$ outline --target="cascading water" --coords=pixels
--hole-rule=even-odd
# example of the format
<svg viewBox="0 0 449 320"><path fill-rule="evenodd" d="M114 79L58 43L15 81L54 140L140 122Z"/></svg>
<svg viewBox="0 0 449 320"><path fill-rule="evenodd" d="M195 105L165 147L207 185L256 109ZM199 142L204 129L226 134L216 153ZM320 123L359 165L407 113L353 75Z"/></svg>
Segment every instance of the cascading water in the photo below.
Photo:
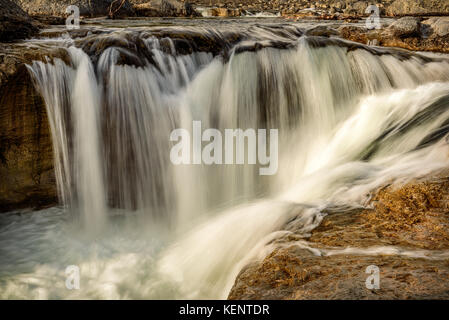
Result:
<svg viewBox="0 0 449 320"><path fill-rule="evenodd" d="M212 42L219 38L223 51L201 49L197 43L176 42L166 38L157 39L146 32L123 31L91 37L76 47L69 47L70 64L57 59L51 63L35 62L29 69L46 103L53 138L56 174L61 200L83 223L82 229L63 223L64 213L34 213L24 221L14 223L0 232L0 241L6 241L14 231L22 230L20 244L27 247L37 264L25 264L13 270L22 257L13 242L1 247L5 255L0 269L1 297L67 298L225 298L241 268L251 259L263 256L270 249L265 245L280 235L287 222L296 221L299 232L307 233L320 224L325 208L331 206L365 206L368 192L391 180L402 181L447 167L449 149L445 141L449 126L449 59L444 56L432 56L352 45L340 40L300 36L298 28L258 26L233 43L217 30L195 30ZM202 129L279 129L279 170L274 176L260 176L257 165L173 165L170 161L170 133L178 127L192 131L192 121L201 121ZM82 289L74 293L64 288L64 267L73 264L81 267ZM85 228L90 233L95 232L96 241L82 240ZM46 225L38 231L26 229L29 224ZM101 49L106 38L112 44Z"/></svg>

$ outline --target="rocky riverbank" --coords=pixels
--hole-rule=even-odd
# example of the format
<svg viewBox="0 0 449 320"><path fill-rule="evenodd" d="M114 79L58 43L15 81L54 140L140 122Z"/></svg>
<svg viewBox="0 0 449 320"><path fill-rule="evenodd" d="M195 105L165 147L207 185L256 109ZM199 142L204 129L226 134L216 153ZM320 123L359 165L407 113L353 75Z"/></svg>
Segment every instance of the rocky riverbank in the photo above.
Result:
<svg viewBox="0 0 449 320"><path fill-rule="evenodd" d="M375 191L371 201L372 209L328 212L321 225L305 237L295 233L294 222L284 227L292 233L275 241L274 250L261 261L253 262L241 271L229 295L229 299L449 299L449 227L448 202L449 178L444 175L424 181L414 181L402 186L387 186ZM373 264L380 269L380 289L367 289L365 282L368 276L365 269Z"/></svg>
<svg viewBox="0 0 449 320"><path fill-rule="evenodd" d="M449 15L449 3L437 0L379 0L371 1L349 0L321 0L315 1L299 0L276 0L272 1L258 0L180 0L183 2L187 1L197 7L208 7L212 6L220 8L235 9L239 9L244 13L248 12L250 13L265 12L280 13L284 15L302 15L306 14L305 10L309 11L309 14L322 15L335 15L337 18L339 15L354 16L365 16L369 15L365 10L372 4L378 6L380 14L390 16L419 15Z"/></svg>
<svg viewBox="0 0 449 320"><path fill-rule="evenodd" d="M14 3L31 16L40 17L46 16L55 17L64 17L68 15L65 9L72 4L79 6L81 16L90 17L100 16L121 17L150 16L148 17L209 16L227 17L231 16L252 15L264 12L269 12L285 16L310 17L333 19L343 19L351 17L369 16L371 12L366 9L371 5L376 5L379 10L379 14L383 16L398 17L407 15L422 16L449 15L449 2L434 0L381 0L371 1L349 0L320 0L316 1L296 0L275 0L271 1L263 0L137 0L62 0L58 1L50 0L7 0Z"/></svg>

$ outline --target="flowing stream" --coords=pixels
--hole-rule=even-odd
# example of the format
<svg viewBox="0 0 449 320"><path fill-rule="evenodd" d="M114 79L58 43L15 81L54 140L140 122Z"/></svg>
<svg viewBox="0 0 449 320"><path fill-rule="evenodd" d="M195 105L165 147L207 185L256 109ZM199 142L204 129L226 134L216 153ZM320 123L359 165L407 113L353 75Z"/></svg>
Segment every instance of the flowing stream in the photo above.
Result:
<svg viewBox="0 0 449 320"><path fill-rule="evenodd" d="M284 226L295 219L299 232L308 233L320 224L326 207L337 205L359 207L367 205L369 192L386 183L420 177L448 166L449 149L446 138L449 128L449 57L354 45L343 40L304 36L299 25L257 24L243 31L238 28L175 27L154 31L143 28L112 30L65 43L69 61L34 62L28 69L45 101L53 139L55 170L61 206L35 212L13 212L2 215L0 227L0 298L64 299L69 298L130 299L188 298L226 298L238 273L250 260L263 257L268 251L267 244L281 234ZM175 165L170 162L171 132L180 127L192 132L192 121L201 121L202 129L278 129L278 164L277 174L262 176L257 165ZM71 265L80 267L80 290L67 290L65 268Z"/></svg>

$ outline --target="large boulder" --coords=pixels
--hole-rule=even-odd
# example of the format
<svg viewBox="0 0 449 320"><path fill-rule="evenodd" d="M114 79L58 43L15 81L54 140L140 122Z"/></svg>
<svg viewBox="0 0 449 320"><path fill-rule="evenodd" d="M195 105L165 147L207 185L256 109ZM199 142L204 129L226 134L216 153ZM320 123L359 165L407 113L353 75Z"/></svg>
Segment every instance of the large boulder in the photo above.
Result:
<svg viewBox="0 0 449 320"><path fill-rule="evenodd" d="M133 15L134 12L132 6L128 0L104 0L13 0L24 10L31 16L67 16L66 10L69 5L74 5L79 7L81 16L103 16L110 15L111 9L118 16L122 16Z"/></svg>
<svg viewBox="0 0 449 320"><path fill-rule="evenodd" d="M29 16L15 3L9 0L0 0L0 42L11 41L18 39L21 39L29 37L38 30Z"/></svg>
<svg viewBox="0 0 449 320"><path fill-rule="evenodd" d="M389 30L394 36L399 37L403 37L418 36L420 32L420 19L415 17L404 17L396 21L389 26Z"/></svg>

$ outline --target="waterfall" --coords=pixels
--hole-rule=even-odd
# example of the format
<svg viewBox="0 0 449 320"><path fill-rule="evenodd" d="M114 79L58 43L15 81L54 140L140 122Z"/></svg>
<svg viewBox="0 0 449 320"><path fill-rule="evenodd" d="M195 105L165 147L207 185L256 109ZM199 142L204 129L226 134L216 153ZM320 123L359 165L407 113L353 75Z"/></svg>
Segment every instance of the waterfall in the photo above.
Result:
<svg viewBox="0 0 449 320"><path fill-rule="evenodd" d="M88 56L82 50L71 47L69 51L73 68L67 66L58 60L55 66L50 67L42 62L36 63L31 71L37 82L46 103L51 125L54 142L57 178L58 186L63 203L73 205L77 212L84 227L92 232L101 230L106 222L106 198L100 149L101 137L99 113L100 114L100 94L92 64ZM73 148L72 155L68 152Z"/></svg>
<svg viewBox="0 0 449 320"><path fill-rule="evenodd" d="M168 225L176 239L160 255L155 271L177 284L180 297L225 298L237 274L249 260L263 255L265 246L292 219L300 223L302 232L310 232L323 218L323 208L330 205L364 206L368 192L388 181L409 179L448 166L445 137L449 129L449 59L443 56L417 54L352 45L340 40L298 36L296 29L258 27L249 39L236 43L226 42L224 52L185 49L185 43L138 33L132 40L120 34L107 35L113 44L102 49L87 40L82 49L69 47L70 64L57 59L51 62L34 62L29 68L46 103L53 139L56 175L61 201L79 215L91 230L101 230L114 212L136 215L148 223ZM192 132L192 121L201 121L202 129L279 129L279 170L274 176L260 176L257 165L175 165L170 162L170 133L178 127ZM198 48L197 43L189 43L189 48Z"/></svg>
<svg viewBox="0 0 449 320"><path fill-rule="evenodd" d="M102 162L99 146L100 142L99 119L100 107L99 92L92 64L87 56L78 49L72 53L72 60L75 64L76 74L72 91L72 111L75 134L74 148L76 156L74 159L74 164L79 167L76 170L76 189L78 208L80 213L83 218L84 225L89 228L102 228L106 218L106 201L104 184L102 170Z"/></svg>

